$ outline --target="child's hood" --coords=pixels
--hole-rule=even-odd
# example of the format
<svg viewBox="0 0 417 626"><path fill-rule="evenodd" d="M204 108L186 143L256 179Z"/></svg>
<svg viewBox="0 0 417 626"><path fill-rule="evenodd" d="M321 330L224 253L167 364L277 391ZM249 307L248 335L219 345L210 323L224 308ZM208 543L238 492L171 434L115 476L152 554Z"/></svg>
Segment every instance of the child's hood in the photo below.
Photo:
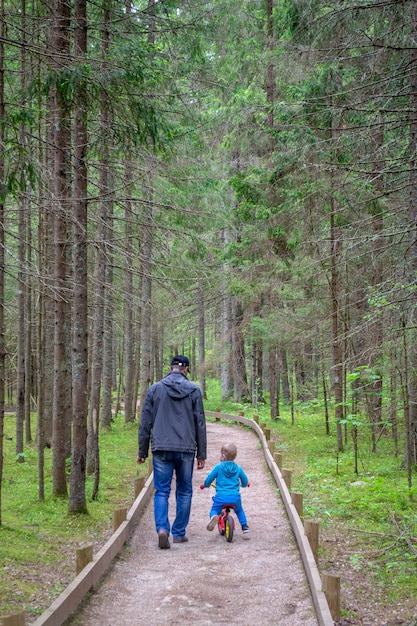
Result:
<svg viewBox="0 0 417 626"><path fill-rule="evenodd" d="M228 461L226 460L221 462L221 469L224 474L227 478L235 477L238 473L238 468L237 464L233 461Z"/></svg>

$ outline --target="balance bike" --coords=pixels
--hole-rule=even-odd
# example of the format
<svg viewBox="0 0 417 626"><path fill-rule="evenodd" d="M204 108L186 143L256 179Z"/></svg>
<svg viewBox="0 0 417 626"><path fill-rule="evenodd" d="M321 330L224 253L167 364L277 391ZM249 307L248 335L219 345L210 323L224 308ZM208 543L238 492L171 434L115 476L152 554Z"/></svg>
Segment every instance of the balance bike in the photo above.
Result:
<svg viewBox="0 0 417 626"><path fill-rule="evenodd" d="M227 542L232 542L235 528L235 522L234 518L231 514L231 511L235 509L235 505L231 504L224 504L218 519L218 530L221 536L225 536Z"/></svg>

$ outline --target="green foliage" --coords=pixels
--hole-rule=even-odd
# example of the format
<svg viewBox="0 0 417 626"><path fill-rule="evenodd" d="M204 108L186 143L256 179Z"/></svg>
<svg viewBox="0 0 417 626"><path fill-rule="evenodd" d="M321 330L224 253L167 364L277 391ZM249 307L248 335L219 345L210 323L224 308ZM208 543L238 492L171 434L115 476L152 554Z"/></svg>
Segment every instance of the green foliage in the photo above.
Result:
<svg viewBox="0 0 417 626"><path fill-rule="evenodd" d="M38 181L38 172L32 162L28 161L22 161L18 164L14 165L8 170L4 185L0 193L0 198L3 202L9 195L16 197L19 193L23 193L27 192L28 186L29 184L33 189Z"/></svg>
<svg viewBox="0 0 417 626"><path fill-rule="evenodd" d="M230 180L230 184L235 191L238 204L234 210L238 218L247 221L255 219L270 217L265 207L259 206L263 200L259 185L251 177L239 172L234 175Z"/></svg>
<svg viewBox="0 0 417 626"><path fill-rule="evenodd" d="M280 419L275 423L269 420L269 406L255 408L220 399L218 383L209 380L205 409L213 411L220 407L221 412L236 414L243 410L246 417L257 413L262 421L266 422L277 442L276 449L285 455L285 467L292 469L292 489L303 493L304 517L320 522L324 534L355 534L361 546L353 557L353 567L362 571L384 589L389 602L396 603L417 592L417 582L415 576L416 556L407 546L406 539L410 538L415 545L417 522L415 503L415 490L408 490L407 473L401 466L401 460L392 455L392 442L386 436L380 443L378 453L370 453L369 436L365 431L359 436L360 460L360 472L357 476L353 471L353 442L347 441L344 454L338 454L336 440L336 425L332 422L330 436L326 435L323 407L319 401L297 405L294 425L287 409L282 406ZM392 538L398 535L398 541Z"/></svg>
<svg viewBox="0 0 417 626"><path fill-rule="evenodd" d="M284 416L277 427L279 437L286 443L286 465L294 469L293 488L304 493L304 512L306 517L313 518L331 529L339 528L344 533L348 527L364 532L381 533L380 543L384 537L388 552L372 552L372 557L368 557L369 545L374 535L366 536L367 546L363 556L367 563L366 570L371 576L376 576L380 584L386 585L387 591L396 601L408 592L405 585L397 587L395 595L392 586L396 584L415 568L415 556L407 550L405 542L400 540L397 546L390 537L393 532L392 517L398 518L407 526L416 522L414 498L408 489L406 472L401 468L401 460L392 456L392 445L387 438L382 442L378 455L369 451L369 436L365 430L359 438L360 458L360 472L358 477L353 472L353 442L347 441L345 452L339 456L336 451L334 424L330 438L325 435L323 415L319 411L312 415L299 406L295 425L291 426L290 419ZM403 555L395 561L392 556L399 552ZM385 569L385 559L389 559L390 567Z"/></svg>
<svg viewBox="0 0 417 626"><path fill-rule="evenodd" d="M37 453L32 444L25 447L25 463L16 463L13 441L5 439L2 503L2 525L0 529L0 559L2 566L0 573L0 604L4 614L15 611L23 606L35 614L45 609L73 578L75 569L75 548L85 543L103 544L112 532L112 518L114 510L124 506L128 508L133 502L134 494L133 481L139 475L145 475L146 467L135 464L137 449L137 424L125 425L121 416L114 423L111 430L100 433L101 485L98 500L88 501L88 515L68 516L66 499L52 497L51 462L51 451L46 449L45 502L38 501L37 484ZM42 587L42 579L38 575L45 570L59 572L55 583L47 590ZM14 437L15 418L5 416L5 436ZM91 494L93 477L87 480L86 494Z"/></svg>
<svg viewBox="0 0 417 626"><path fill-rule="evenodd" d="M48 72L43 78L43 82L42 86L44 95L48 96L53 89L56 89L57 95L61 102L66 104L68 109L73 105L74 95L79 84L84 81L83 73L79 71L79 67L63 67L58 70ZM36 87L33 83L32 88Z"/></svg>

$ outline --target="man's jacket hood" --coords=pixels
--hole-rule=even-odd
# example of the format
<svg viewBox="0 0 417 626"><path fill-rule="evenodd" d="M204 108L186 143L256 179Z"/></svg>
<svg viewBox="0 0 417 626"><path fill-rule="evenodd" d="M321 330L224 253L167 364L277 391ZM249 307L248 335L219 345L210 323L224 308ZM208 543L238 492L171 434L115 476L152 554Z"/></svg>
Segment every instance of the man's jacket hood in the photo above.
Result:
<svg viewBox="0 0 417 626"><path fill-rule="evenodd" d="M162 385L164 385L168 394L171 398L176 400L180 400L190 395L195 389L195 385L190 382L181 372L172 371L160 381Z"/></svg>

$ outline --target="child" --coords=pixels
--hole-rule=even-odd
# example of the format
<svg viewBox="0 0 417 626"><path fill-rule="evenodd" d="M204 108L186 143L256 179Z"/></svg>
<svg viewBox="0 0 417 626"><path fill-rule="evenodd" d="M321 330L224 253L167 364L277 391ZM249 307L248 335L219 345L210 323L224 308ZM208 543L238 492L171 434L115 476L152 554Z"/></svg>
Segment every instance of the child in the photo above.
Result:
<svg viewBox="0 0 417 626"><path fill-rule="evenodd" d="M216 494L212 499L213 501L210 513L210 520L207 526L207 530L211 531L216 527L223 505L228 504L233 504L244 535L247 535L250 531L244 510L242 506L240 492L240 486L245 487L249 486L248 478L243 470L234 460L237 454L237 448L235 444L230 443L222 445L221 452L220 461L207 476L204 482L200 487L201 489L208 488L215 480Z"/></svg>

